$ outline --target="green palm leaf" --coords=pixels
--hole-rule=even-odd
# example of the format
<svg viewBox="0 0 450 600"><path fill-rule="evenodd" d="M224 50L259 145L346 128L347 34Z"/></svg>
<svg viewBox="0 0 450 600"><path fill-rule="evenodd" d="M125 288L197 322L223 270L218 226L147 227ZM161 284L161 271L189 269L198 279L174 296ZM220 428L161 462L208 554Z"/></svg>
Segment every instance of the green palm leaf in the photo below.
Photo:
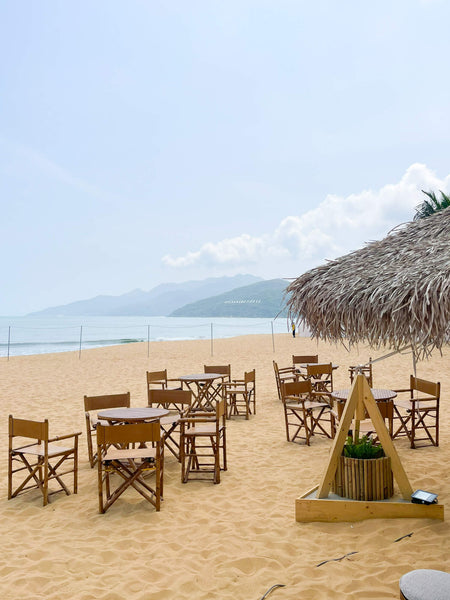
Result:
<svg viewBox="0 0 450 600"><path fill-rule="evenodd" d="M417 220L425 218L433 214L450 206L450 197L444 193L445 192L440 191L441 197L440 199L437 198L435 192L427 192L423 190L421 191L429 198L424 200L421 204L416 207L416 213L414 216L414 220Z"/></svg>

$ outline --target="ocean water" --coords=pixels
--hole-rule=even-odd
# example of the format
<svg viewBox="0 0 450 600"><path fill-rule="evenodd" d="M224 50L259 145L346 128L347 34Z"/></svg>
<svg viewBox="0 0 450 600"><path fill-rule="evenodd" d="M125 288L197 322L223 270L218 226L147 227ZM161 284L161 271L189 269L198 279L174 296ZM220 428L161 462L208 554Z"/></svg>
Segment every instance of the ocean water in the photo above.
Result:
<svg viewBox="0 0 450 600"><path fill-rule="evenodd" d="M125 343L171 340L217 339L252 334L286 333L290 330L285 317L274 320L251 318L210 318L135 317L24 317L0 317L0 357L72 351L81 351L85 349Z"/></svg>

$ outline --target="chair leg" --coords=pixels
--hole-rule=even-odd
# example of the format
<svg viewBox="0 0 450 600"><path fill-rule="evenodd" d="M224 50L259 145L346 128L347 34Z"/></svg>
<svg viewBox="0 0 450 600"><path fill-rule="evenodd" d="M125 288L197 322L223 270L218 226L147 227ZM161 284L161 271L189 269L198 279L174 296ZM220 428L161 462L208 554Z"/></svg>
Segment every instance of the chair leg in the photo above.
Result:
<svg viewBox="0 0 450 600"><path fill-rule="evenodd" d="M211 444L213 448L214 454L214 484L220 484L220 439L215 440L211 436Z"/></svg>
<svg viewBox="0 0 450 600"><path fill-rule="evenodd" d="M430 444L437 447L439 444L439 414L437 406L420 410L413 411L412 418L412 426L411 443L415 444L410 446L416 449L417 445L416 442L425 440L428 438ZM419 431L423 431L427 438L418 438L416 434ZM434 438L429 429L435 429L435 434Z"/></svg>
<svg viewBox="0 0 450 600"><path fill-rule="evenodd" d="M157 495L163 497L164 485L164 447L165 445L163 440L160 445L160 449L159 451L160 455L159 466L156 471L156 487ZM159 508L156 509L159 510ZM159 494L158 492L159 489Z"/></svg>
<svg viewBox="0 0 450 600"><path fill-rule="evenodd" d="M101 461L98 461L98 493L99 509L99 513L104 514L103 497L103 476L104 478L103 472L102 465Z"/></svg>
<svg viewBox="0 0 450 600"><path fill-rule="evenodd" d="M223 463L223 470L227 472L227 461L226 442L226 428L223 429L222 438L222 443Z"/></svg>
<svg viewBox="0 0 450 600"><path fill-rule="evenodd" d="M74 489L73 493L77 495L78 489L78 436L75 437L74 450L74 483L73 487Z"/></svg>
<svg viewBox="0 0 450 600"><path fill-rule="evenodd" d="M89 424L87 427L87 441L88 457L90 466L92 469L95 465L95 462L92 437L93 432Z"/></svg>
<svg viewBox="0 0 450 600"><path fill-rule="evenodd" d="M394 419L396 420L398 419L400 423L395 432L393 432L392 439L396 439L398 437L407 437L412 445L412 436L411 432L408 428L408 425L411 421L412 417L411 410L408 411L408 414L402 415L399 409L394 405ZM413 445L410 447L414 447Z"/></svg>
<svg viewBox="0 0 450 600"><path fill-rule="evenodd" d="M185 478L185 460L186 454L185 449L186 439L183 434L181 434L180 439L180 452L181 474L181 481L182 483L186 483Z"/></svg>
<svg viewBox="0 0 450 600"><path fill-rule="evenodd" d="M287 441L292 442L303 439L300 434L303 429L305 430L305 441L306 445L310 445L310 439L311 433L307 421L308 414L304 407L299 406L298 408L285 408L285 419L286 427ZM290 420L290 418L296 418L295 422ZM292 428L294 428L294 432L291 435Z"/></svg>
<svg viewBox="0 0 450 600"><path fill-rule="evenodd" d="M10 448L8 459L8 499L9 501L12 497L12 473L13 465L12 452Z"/></svg>
<svg viewBox="0 0 450 600"><path fill-rule="evenodd" d="M48 502L48 474L49 470L48 459L47 457L44 458L43 471L43 506L46 506Z"/></svg>

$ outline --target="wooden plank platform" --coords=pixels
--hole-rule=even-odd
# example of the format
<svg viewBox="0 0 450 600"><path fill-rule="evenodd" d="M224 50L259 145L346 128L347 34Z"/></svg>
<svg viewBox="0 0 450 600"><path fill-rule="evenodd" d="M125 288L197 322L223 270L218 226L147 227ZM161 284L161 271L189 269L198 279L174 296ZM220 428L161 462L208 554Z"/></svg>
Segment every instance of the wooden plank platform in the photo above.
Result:
<svg viewBox="0 0 450 600"><path fill-rule="evenodd" d="M426 505L416 504L398 497L380 501L356 501L343 498L330 493L328 498L321 499L317 497L318 486L296 499L295 516L297 522L347 522L378 518L424 518L444 520L444 505L436 504Z"/></svg>

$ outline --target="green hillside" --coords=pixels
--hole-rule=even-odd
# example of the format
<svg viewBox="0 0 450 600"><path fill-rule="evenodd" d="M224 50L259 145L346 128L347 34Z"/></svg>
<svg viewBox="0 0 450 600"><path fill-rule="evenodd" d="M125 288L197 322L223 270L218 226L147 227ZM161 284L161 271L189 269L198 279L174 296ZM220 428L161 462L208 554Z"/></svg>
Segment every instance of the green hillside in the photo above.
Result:
<svg viewBox="0 0 450 600"><path fill-rule="evenodd" d="M273 318L282 311L284 292L288 282L280 279L274 279L259 282L246 286L237 288L228 292L185 305L171 313L171 317L250 317ZM279 316L286 316L284 309Z"/></svg>

